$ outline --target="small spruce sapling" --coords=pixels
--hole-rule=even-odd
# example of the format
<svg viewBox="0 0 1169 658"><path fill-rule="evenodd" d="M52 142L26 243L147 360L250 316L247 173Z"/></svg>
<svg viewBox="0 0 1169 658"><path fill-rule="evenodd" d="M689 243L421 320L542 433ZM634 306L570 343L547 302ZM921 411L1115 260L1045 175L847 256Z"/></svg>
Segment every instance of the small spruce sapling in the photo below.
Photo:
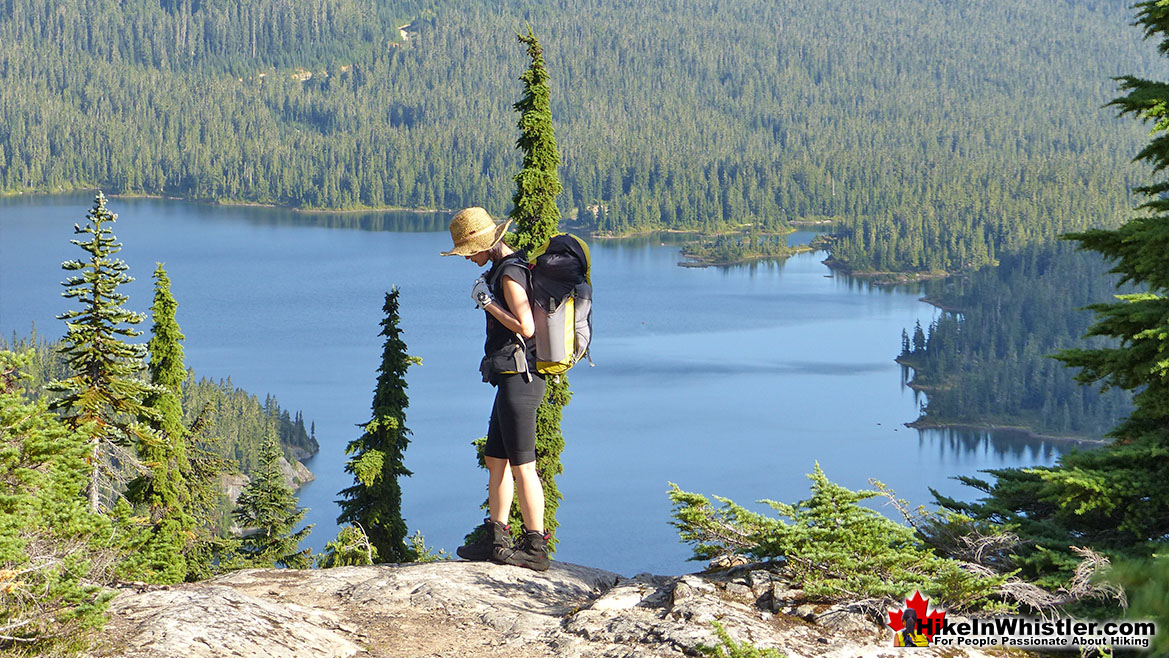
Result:
<svg viewBox="0 0 1169 658"><path fill-rule="evenodd" d="M307 510L297 507L297 499L285 480L279 464L281 453L274 426L269 425L260 456L260 463L252 474L252 479L238 498L235 516L245 533L238 553L245 566L270 567L307 568L311 566L310 549L301 549L299 544L311 532L312 524L298 531L293 530L303 519Z"/></svg>

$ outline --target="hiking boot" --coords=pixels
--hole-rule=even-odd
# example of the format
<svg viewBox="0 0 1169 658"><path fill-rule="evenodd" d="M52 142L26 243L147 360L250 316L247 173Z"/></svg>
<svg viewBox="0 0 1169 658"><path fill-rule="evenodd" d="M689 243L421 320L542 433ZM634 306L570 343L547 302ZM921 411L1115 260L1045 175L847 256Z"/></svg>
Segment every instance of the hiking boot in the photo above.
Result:
<svg viewBox="0 0 1169 658"><path fill-rule="evenodd" d="M461 558L472 561L484 561L492 558L494 549L510 549L512 545L511 536L509 527L490 519L485 519L484 523L471 534L478 537L467 544L456 549L457 555Z"/></svg>
<svg viewBox="0 0 1169 658"><path fill-rule="evenodd" d="M497 562L527 568L538 571L546 571L549 567L549 559L547 553L547 542L549 535L539 532L526 530L514 547L496 547L491 558Z"/></svg>

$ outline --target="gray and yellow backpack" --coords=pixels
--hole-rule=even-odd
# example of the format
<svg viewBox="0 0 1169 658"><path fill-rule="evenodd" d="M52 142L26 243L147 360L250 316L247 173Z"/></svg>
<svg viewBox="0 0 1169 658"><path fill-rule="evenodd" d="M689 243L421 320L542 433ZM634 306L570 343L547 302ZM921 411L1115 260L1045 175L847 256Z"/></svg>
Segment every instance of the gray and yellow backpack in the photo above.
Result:
<svg viewBox="0 0 1169 658"><path fill-rule="evenodd" d="M536 327L535 332L537 369L540 374L558 375L566 372L584 357L593 366L589 353L592 331L591 312L592 308L591 263L588 245L579 237L569 234L558 234L530 252L528 258L531 275L531 304Z"/></svg>

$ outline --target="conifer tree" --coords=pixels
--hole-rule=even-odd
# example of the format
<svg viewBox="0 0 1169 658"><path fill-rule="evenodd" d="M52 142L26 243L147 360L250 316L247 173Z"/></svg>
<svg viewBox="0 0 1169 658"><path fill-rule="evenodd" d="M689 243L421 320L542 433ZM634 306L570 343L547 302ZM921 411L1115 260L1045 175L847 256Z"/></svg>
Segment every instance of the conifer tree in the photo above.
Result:
<svg viewBox="0 0 1169 658"><path fill-rule="evenodd" d="M239 539L227 533L221 534L218 529L229 509L224 509L226 498L220 484L222 475L238 471L238 463L221 455L225 448L223 438L211 434L213 402L207 401L187 430L187 471L183 474L190 494L189 512L196 522L193 542L188 546L187 563L187 581L196 581L204 579L226 569L233 555L238 553Z"/></svg>
<svg viewBox="0 0 1169 658"><path fill-rule="evenodd" d="M140 377L146 346L126 343L123 339L142 335L131 327L142 322L145 316L121 308L128 298L117 289L133 280L127 273L128 265L113 256L122 249L111 229L117 217L106 208L106 197L99 192L87 217L89 224L74 230L89 237L70 241L90 254L86 260L70 260L61 264L64 270L77 273L64 280L64 297L78 299L82 308L68 311L57 317L66 322L68 329L63 349L72 376L49 384L48 389L62 394L53 404L73 429L85 427L90 433L90 474L87 492L91 510L101 509L103 494L109 502L116 496L113 481L122 479L121 467L138 464L132 451L136 443L148 444L157 440L150 428L138 419L154 417L153 411L142 402L150 388Z"/></svg>
<svg viewBox="0 0 1169 658"><path fill-rule="evenodd" d="M409 367L419 362L417 358L409 356L399 328L399 290L395 288L385 295L381 336L385 337L381 365L372 403L372 417L363 427L364 431L361 437L350 442L346 448L346 454L351 456L344 469L355 477L357 483L341 491L339 524L355 524L364 530L378 560L386 562L411 562L415 556L406 542L407 530L401 511L401 489L399 478L412 474L404 465L404 453L408 445L410 432L405 425L405 411L408 405L405 376Z"/></svg>
<svg viewBox="0 0 1169 658"><path fill-rule="evenodd" d="M316 566L320 568L329 568L345 566L357 566L370 565L381 562L377 550L373 545L368 536L359 525L349 525L341 528L336 538L326 544L324 551L317 557Z"/></svg>
<svg viewBox="0 0 1169 658"><path fill-rule="evenodd" d="M1110 431L1114 443L1096 450L1067 452L1054 467L992 470L993 483L971 478L963 480L989 495L973 505L937 496L947 508L1003 524L1027 541L1020 547L1020 563L1026 574L1055 585L1078 564L1070 546L1088 546L1111 557L1140 560L1165 551L1169 531L1169 421L1169 201L1165 196L1169 189L1169 85L1128 76L1119 79L1127 94L1113 101L1123 115L1130 114L1153 123L1155 137L1135 158L1149 163L1161 179L1135 190L1149 198L1138 209L1146 211L1115 230L1094 229L1065 236L1080 243L1081 249L1099 252L1114 264L1111 272L1121 275L1117 285L1132 284L1143 291L1116 296L1116 302L1092 304L1097 320L1087 335L1113 338L1111 346L1094 349L1070 349L1056 355L1067 365L1080 368L1078 382L1135 391L1133 412ZM1137 22L1149 37L1158 37L1160 53L1169 53L1169 6L1158 0L1137 3Z"/></svg>
<svg viewBox="0 0 1169 658"><path fill-rule="evenodd" d="M156 413L147 420L154 430L158 440L140 444L139 456L151 472L131 484L126 495L132 503L143 508L151 525L142 543L128 558L123 570L127 576L139 580L170 583L182 581L188 577L187 548L201 526L191 513L191 497L187 476L191 471L186 448L188 433L184 425L181 404L182 386L186 378L181 332L176 319L177 304L170 290L170 279L160 262L155 269L155 296L151 310L154 322L148 344L150 381L153 386L143 402Z"/></svg>
<svg viewBox="0 0 1169 658"><path fill-rule="evenodd" d="M524 97L513 106L521 115L517 125L521 133L515 145L523 152L522 170L515 176L516 191L513 197L514 206L509 216L516 222L515 248L525 250L541 245L557 233L560 215L556 200L562 189L557 169L560 163L553 128L547 72L540 43L529 26L528 35L517 35L518 40L526 46L530 61L529 68L519 77L524 83ZM549 542L549 550L554 550L556 542L554 532L558 525L556 514L561 497L554 478L563 472L561 457L564 441L561 429L562 410L572 398L567 378L562 376L548 379L545 399L537 410L536 451L536 467L544 490L545 506L544 530L553 535ZM511 526L518 529L522 524L517 505L512 505Z"/></svg>
<svg viewBox="0 0 1169 658"><path fill-rule="evenodd" d="M1074 503L1077 515L1100 523L1108 519L1135 541L1158 540L1164 549L1169 537L1169 489L1164 484L1169 481L1169 197L1169 178L1163 174L1169 165L1169 88L1163 83L1126 76L1119 80L1127 94L1113 101L1123 115L1131 114L1153 124L1157 136L1136 156L1161 175L1161 180L1135 189L1149 199L1138 208L1146 212L1114 230L1096 229L1064 236L1079 242L1081 249L1099 252L1114 265L1110 271L1121 276L1117 285L1132 284L1145 291L1117 296L1117 301L1092 305L1097 321L1087 334L1115 339L1115 347L1067 350L1057 356L1065 363L1082 369L1076 379L1085 384L1100 382L1105 386L1134 391L1134 411L1109 433L1116 441L1110 449L1096 453L1077 453L1064 464L1066 472L1049 473L1044 479L1048 485L1062 489ZM1137 24L1142 25L1148 37L1159 37L1158 51L1169 54L1169 5L1152 0L1138 3Z"/></svg>
<svg viewBox="0 0 1169 658"><path fill-rule="evenodd" d="M307 510L297 507L297 500L292 490L284 480L279 463L281 453L274 426L270 424L263 444L258 467L253 471L251 480L240 495L234 515L246 533L240 545L240 557L250 567L270 567L307 568L311 566L310 549L300 549L299 543L310 533L312 525L295 532L295 527L302 521Z"/></svg>
<svg viewBox="0 0 1169 658"><path fill-rule="evenodd" d="M31 350L21 354L0 350L0 655L69 655L83 643L84 630L101 625L106 604L114 593L101 587L112 579L107 566L113 562L110 519L91 511L85 498L90 470L87 465L91 427L72 428L60 421L43 400L29 400L21 391L32 356Z"/></svg>
<svg viewBox="0 0 1169 658"><path fill-rule="evenodd" d="M529 67L519 78L524 84L524 96L512 107L521 114L517 125L520 133L515 146L523 152L522 169L514 177L516 189L513 199L513 208L509 215L516 222L517 232L513 247L526 250L544 243L557 232L560 216L556 200L562 189L557 169L560 163L554 132L550 103L549 75L545 67L541 45L529 26L528 35L517 35L518 40L526 46L530 61Z"/></svg>

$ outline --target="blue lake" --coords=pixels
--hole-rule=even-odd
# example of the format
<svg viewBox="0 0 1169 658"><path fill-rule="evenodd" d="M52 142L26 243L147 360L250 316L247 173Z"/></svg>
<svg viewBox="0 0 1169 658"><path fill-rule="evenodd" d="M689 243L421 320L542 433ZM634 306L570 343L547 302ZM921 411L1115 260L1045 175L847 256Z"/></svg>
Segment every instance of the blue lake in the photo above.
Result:
<svg viewBox="0 0 1169 658"><path fill-rule="evenodd" d="M931 503L929 488L967 499L975 494L950 478L988 468L1051 464L1069 444L984 432L906 429L903 424L917 418L919 403L894 360L903 330L934 315L914 287L880 288L833 273L822 264L824 253L802 254L782 263L723 268L681 268L678 246L646 239L592 242L596 368L579 366L570 373L574 400L565 412L558 559L633 573L675 574L698 569L670 524L669 481L696 493L723 495L757 510L757 499L795 501L809 496L807 474L818 460L830 479L852 488L867 488L869 477L883 481L914 505ZM429 544L451 552L481 519L487 474L477 468L471 441L485 433L493 390L478 378L484 317L468 299L477 268L461 258L438 257L449 246L448 215L411 213L311 214L279 209L217 206L165 200L113 198L108 206L120 215L115 229L133 276L128 307L145 313L151 301L150 276L156 262L165 262L177 300L188 365L201 377L225 378L257 395L274 394L283 407L314 421L322 452L306 463L319 479L301 489L299 498L315 528L307 543L318 551L336 534L336 492L349 484L343 450L368 417L382 347L378 333L384 292L400 287L403 338L424 364L409 371L408 427L414 432L405 463L414 474L403 483L404 513L410 531L421 530ZM48 337L63 335L60 263L83 253L71 244L73 222L83 222L91 196L0 199L0 333L27 335L33 325Z"/></svg>

